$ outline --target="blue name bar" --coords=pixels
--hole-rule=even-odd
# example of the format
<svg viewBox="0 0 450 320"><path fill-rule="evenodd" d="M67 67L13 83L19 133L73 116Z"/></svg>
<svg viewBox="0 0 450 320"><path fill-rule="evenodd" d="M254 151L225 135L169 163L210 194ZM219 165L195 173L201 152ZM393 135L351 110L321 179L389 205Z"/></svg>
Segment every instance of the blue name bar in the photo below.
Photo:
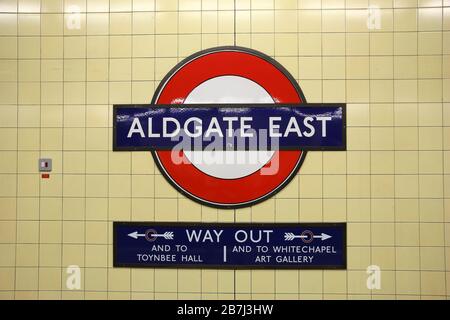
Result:
<svg viewBox="0 0 450 320"><path fill-rule="evenodd" d="M284 269L346 269L346 223L315 223L311 224L297 223L263 224L197 223L162 223L140 222L114 222L113 229L113 261L114 267L183 268L198 268L255 269L259 268Z"/></svg>
<svg viewBox="0 0 450 320"><path fill-rule="evenodd" d="M246 150L346 150L346 123L345 104L246 104L212 105L204 104L190 105L115 105L113 119L113 151L162 150Z"/></svg>

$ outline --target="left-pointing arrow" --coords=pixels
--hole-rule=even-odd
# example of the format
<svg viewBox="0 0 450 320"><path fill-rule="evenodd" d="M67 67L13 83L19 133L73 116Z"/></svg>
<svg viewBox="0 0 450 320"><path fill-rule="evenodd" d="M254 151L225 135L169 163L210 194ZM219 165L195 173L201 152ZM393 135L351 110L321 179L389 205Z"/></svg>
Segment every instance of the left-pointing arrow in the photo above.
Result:
<svg viewBox="0 0 450 320"><path fill-rule="evenodd" d="M146 235L144 234L140 234L136 231L133 232L128 234L129 237L136 239L138 239L138 237L143 237Z"/></svg>

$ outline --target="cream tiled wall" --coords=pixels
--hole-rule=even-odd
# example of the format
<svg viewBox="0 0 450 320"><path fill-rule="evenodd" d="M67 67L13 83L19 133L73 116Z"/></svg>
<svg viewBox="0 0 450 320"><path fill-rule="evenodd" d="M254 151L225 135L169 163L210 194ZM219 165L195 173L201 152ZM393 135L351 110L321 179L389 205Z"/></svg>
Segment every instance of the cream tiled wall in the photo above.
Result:
<svg viewBox="0 0 450 320"><path fill-rule="evenodd" d="M243 298L310 299L446 299L450 293L450 0L81 0L0 0L0 299L158 299L163 298L226 299ZM233 44L257 49L272 56L287 68L299 82L309 102L346 102L348 110L348 152L309 152L298 176L276 197L250 208L228 211L201 206L183 197L164 180L147 152L112 152L111 110L114 103L149 103L155 88L166 72L184 57L201 49ZM273 222L344 221L348 223L348 270L338 271L231 270L123 269L112 268L112 221L259 221ZM373 263L382 269L381 290L368 290L366 286L366 267ZM82 270L81 290L68 290L66 267L77 264ZM36 167L38 157L52 157L54 169L49 179L41 179ZM380 20L371 20L379 13Z"/></svg>

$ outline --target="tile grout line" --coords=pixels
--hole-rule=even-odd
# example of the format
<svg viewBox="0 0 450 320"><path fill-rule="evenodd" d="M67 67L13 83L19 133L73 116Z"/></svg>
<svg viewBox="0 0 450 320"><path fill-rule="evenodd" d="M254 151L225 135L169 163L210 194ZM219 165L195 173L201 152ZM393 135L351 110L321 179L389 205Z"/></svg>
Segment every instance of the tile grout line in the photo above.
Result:
<svg viewBox="0 0 450 320"><path fill-rule="evenodd" d="M108 57L107 55L108 70L108 116L111 114L110 109L111 97L110 82L110 69L111 65L110 60L110 56L111 44L110 46L111 38L111 12L110 8L111 4L111 0L108 0L108 33L107 37L108 41ZM111 254L111 249L110 240L112 243L115 239L111 239L110 229L111 229L108 225L107 232L108 243L107 250L107 255L106 290L106 300L110 300L109 289L110 269ZM110 203L111 199L110 194L110 161L109 148L106 154L107 154L107 170L108 174L107 179L107 221L109 226L111 224L110 217ZM112 140L111 139L111 134L109 129L108 132L108 141ZM114 258L112 256L112 261Z"/></svg>
<svg viewBox="0 0 450 320"><path fill-rule="evenodd" d="M86 13L85 32L85 87L84 98L85 102L84 109L84 124L85 128L84 132L85 138L84 163L84 192L85 194L84 205L84 263L85 268L87 267L86 256L87 244L86 246L87 240L87 224L86 220L87 208L87 177L86 173L87 169L87 156L86 152L87 146L87 126L88 98L87 100L88 92L87 80L88 78L88 70L87 65L88 61L87 52L87 45L88 47L87 41L88 37L87 34L88 24L87 15ZM86 299L86 269L83 275L83 295L85 301ZM87 1L86 3L86 11L87 9Z"/></svg>
<svg viewBox="0 0 450 320"><path fill-rule="evenodd" d="M372 240L372 225L373 221L372 212L372 191L373 193L372 186L372 146L371 142L372 130L371 124L372 116L371 112L372 106L371 84L372 84L370 63L372 56L371 48L372 50L371 41L373 32L369 28L368 35L369 39L368 44L369 73L369 81L368 104L369 105L368 112L368 122L369 144L369 193L370 197L369 202L369 241L370 261L370 265L374 264L373 263ZM373 300L373 290L368 287L370 295L370 300ZM369 0L368 5L370 4L370 0Z"/></svg>
<svg viewBox="0 0 450 320"><path fill-rule="evenodd" d="M41 210L41 185L42 183L40 170L38 173L39 190L38 211L39 222L38 225L38 235L37 242L38 240L37 247L38 257L37 264L38 262L37 275L37 291L38 289L37 295L39 301L40 297L40 273L41 269L40 264L40 238L41 232L40 228ZM39 83L39 93L40 91L39 98L39 123L42 124L42 93L41 95L42 89L42 85L43 84ZM39 158L43 157L42 156L41 148L41 132L42 130L40 126L39 133ZM40 39L41 41L42 30L42 26L40 18L39 21L39 31ZM42 72L41 61L39 61L39 77L41 80ZM42 56L42 47L39 42L39 51L40 59ZM42 4L40 0L39 5L39 9L40 15L42 10Z"/></svg>
<svg viewBox="0 0 450 320"><path fill-rule="evenodd" d="M394 269L397 269L397 249L396 245L397 241L396 226L396 212L397 208L396 204L397 200L396 185L396 173L395 169L396 157L396 143L395 126L392 133L393 137L393 146L394 152L393 150L394 172L394 179L393 188L394 192L393 209L393 222L394 230L393 228L394 242L393 244L394 248ZM393 8L392 37L392 48L393 52L392 63L392 85L393 99L395 102L395 82L396 78L395 73L395 38L395 8ZM397 274L398 273L394 272L394 292L395 300L397 300ZM392 111L392 124L395 125L395 103L394 101Z"/></svg>
<svg viewBox="0 0 450 320"><path fill-rule="evenodd" d="M65 130L64 126L65 114L64 116L65 96L65 80L64 82L65 74L64 66L65 52L65 43L64 14L63 12L62 39L62 79L61 77L62 85L62 100L61 102L62 114L61 147L61 201L62 202L61 207L61 267L61 300L64 300L63 293L63 287L64 279L63 275L64 265L64 212L65 203L64 188L64 130ZM62 0L63 10L65 6L66 0Z"/></svg>
<svg viewBox="0 0 450 320"><path fill-rule="evenodd" d="M345 87L345 97L344 101L347 102L348 97L347 96L347 27L348 29L347 20L347 7L345 7L345 27L344 50L344 67ZM348 289L349 285L348 259L348 251L346 247L346 268L345 273L346 279L345 283L346 287L346 300L348 300L349 294ZM347 200L348 192L348 159L347 152L345 152L345 176L346 190L345 194ZM347 226L348 216L348 204L346 199L345 201L345 226Z"/></svg>
<svg viewBox="0 0 450 320"><path fill-rule="evenodd" d="M14 260L15 258L14 269L14 298L17 299L17 293L16 295L17 287L17 262L18 240L18 208L17 199L19 195L18 189L18 185L19 169L17 164L16 167L16 175L15 180L16 184L15 189L16 205L15 238L15 255ZM19 41L16 41L16 73L17 71L16 80L16 158L19 159ZM18 33L19 26L18 17L19 8L19 4L17 1L16 6L16 32Z"/></svg>
<svg viewBox="0 0 450 320"><path fill-rule="evenodd" d="M447 241L446 228L445 205L445 160L444 143L445 139L444 124L444 106L445 102L444 95L445 86L444 81L444 40L443 30L444 22L444 6L441 9L441 28L442 32L441 39L441 76L442 77L441 84L442 87L441 92L441 98L442 104L441 108L442 126L442 155L441 159L442 159L441 165L442 173L442 188L443 192L442 197L442 209L443 215L442 219L444 243L443 242L444 248L444 286L445 290L444 293L448 299L449 294L447 271L449 267L445 264L447 264Z"/></svg>
<svg viewBox="0 0 450 320"><path fill-rule="evenodd" d="M422 268L421 255L422 248L421 243L421 221L422 223L421 214L420 201L421 197L420 190L420 176L419 172L420 168L420 147L419 142L420 140L419 119L418 115L416 120L417 132L417 136L416 134L417 142L417 178L418 192L416 201L418 209L418 224L419 230L418 234L419 264L419 270L423 269ZM417 30L416 43L416 75L417 79L416 84L416 89L417 95L415 100L416 114L419 115L419 92L420 88L419 83L419 31L420 31L419 22L420 8L418 5L416 12L416 26ZM422 300L422 271L419 271L419 289L420 287L419 296L419 300Z"/></svg>
<svg viewBox="0 0 450 320"><path fill-rule="evenodd" d="M316 10L329 11L344 10L344 9L336 7L319 9L315 8L309 8L305 7L297 10L308 11L318 11ZM419 5L415 6L387 7L379 8L382 10L388 11L392 9L415 9L419 8ZM439 5L421 6L420 8L432 9L433 8L437 9L444 8L449 8L450 5ZM279 9L275 8L273 9L259 8L255 8L251 11L270 11L271 10L278 11L295 10L293 9ZM157 10L153 11L147 10L139 10L139 12L155 12L164 13L171 12L175 12L178 10ZM345 10L353 11L359 11L367 9L367 6L361 6L357 7L346 8ZM93 13L95 14L100 13L107 13L107 11L90 11L86 9L79 12L84 14ZM204 11L219 11L217 12L231 11L227 9L207 9ZM183 9L182 12L196 12L199 10L191 9ZM55 14L60 14L60 12L54 11L49 11L44 13L51 15ZM129 13L129 11L117 10L113 13ZM27 15L31 15L37 12L22 12L21 14ZM14 14L14 11L6 11L1 14ZM250 11L249 9L238 9L241 11Z"/></svg>

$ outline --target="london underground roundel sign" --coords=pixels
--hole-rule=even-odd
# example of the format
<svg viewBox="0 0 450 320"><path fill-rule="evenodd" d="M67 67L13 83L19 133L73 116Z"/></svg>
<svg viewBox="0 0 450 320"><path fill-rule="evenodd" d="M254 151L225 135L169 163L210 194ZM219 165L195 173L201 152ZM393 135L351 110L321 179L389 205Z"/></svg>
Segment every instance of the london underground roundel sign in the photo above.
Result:
<svg viewBox="0 0 450 320"><path fill-rule="evenodd" d="M224 208L235 208L252 205L271 197L287 185L296 174L305 158L307 150L345 150L345 104L308 104L298 84L285 68L268 56L257 51L239 47L219 47L199 52L183 60L168 73L156 90L150 105L114 105L114 151L146 151L150 150L157 166L170 184L189 198L206 205Z"/></svg>
<svg viewBox="0 0 450 320"><path fill-rule="evenodd" d="M152 102L156 104L193 103L297 103L306 102L299 86L285 69L268 57L251 50L219 48L194 55L185 60L173 70L169 74L156 91ZM155 161L172 184L189 196L212 205L234 207L252 204L267 198L283 188L296 174L307 152L299 151L277 151L267 158L267 162L261 165L257 160L252 164L227 164L222 162L200 166L190 163L175 165L171 162L170 151L153 151ZM260 173L263 166L271 166L270 162L279 160L281 169L274 175Z"/></svg>

